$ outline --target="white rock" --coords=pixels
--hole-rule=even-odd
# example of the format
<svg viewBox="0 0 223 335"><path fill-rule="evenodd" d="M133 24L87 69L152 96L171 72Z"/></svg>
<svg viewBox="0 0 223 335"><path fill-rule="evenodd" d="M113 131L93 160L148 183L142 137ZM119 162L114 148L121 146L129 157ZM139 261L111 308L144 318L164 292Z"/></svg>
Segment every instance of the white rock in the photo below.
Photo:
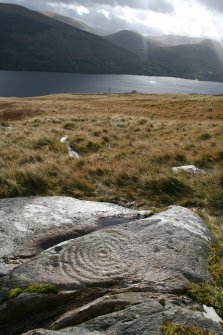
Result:
<svg viewBox="0 0 223 335"><path fill-rule="evenodd" d="M153 211L149 210L141 210L138 212L141 217L144 218L142 217L147 217L152 215Z"/></svg>
<svg viewBox="0 0 223 335"><path fill-rule="evenodd" d="M193 165L184 165L186 166L172 167L172 171L177 173L180 172L185 172L193 174L204 174L206 173L205 170L199 168Z"/></svg>
<svg viewBox="0 0 223 335"><path fill-rule="evenodd" d="M73 158L80 159L80 158L79 154L75 151L73 149L70 144L68 140L68 136L67 135L63 137L60 140L61 143L66 144L68 151L69 157Z"/></svg>
<svg viewBox="0 0 223 335"><path fill-rule="evenodd" d="M218 323L222 322L222 320L218 315L213 307L209 307L205 305L203 305L204 310L205 312L203 313L204 317L208 318L206 319L211 319L213 321Z"/></svg>
<svg viewBox="0 0 223 335"><path fill-rule="evenodd" d="M60 142L66 144L68 139L68 136L67 135L63 137L60 139Z"/></svg>

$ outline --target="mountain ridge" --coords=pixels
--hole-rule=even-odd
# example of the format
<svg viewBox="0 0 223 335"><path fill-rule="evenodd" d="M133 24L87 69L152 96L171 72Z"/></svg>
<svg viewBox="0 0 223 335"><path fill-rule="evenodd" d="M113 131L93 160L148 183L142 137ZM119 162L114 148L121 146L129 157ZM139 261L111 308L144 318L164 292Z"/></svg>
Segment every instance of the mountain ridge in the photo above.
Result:
<svg viewBox="0 0 223 335"><path fill-rule="evenodd" d="M33 11L17 5L10 5L0 4L0 42L0 68L7 70L25 70L48 71L90 73L122 73L137 72L138 68L137 62L134 55L122 48L115 46L102 38L89 32L87 32L50 18L38 12Z"/></svg>
<svg viewBox="0 0 223 335"><path fill-rule="evenodd" d="M149 39L145 37L139 33L134 31L124 30L123 30L111 35L104 36L105 39L112 43L116 45L127 49L127 50L132 52L139 56L143 59L145 59L150 48L155 48L162 45L160 43Z"/></svg>
<svg viewBox="0 0 223 335"><path fill-rule="evenodd" d="M88 26L83 22L79 20L69 17L50 12L42 12L44 15L58 21L72 26L79 29L89 32L93 33L93 32L89 26Z"/></svg>
<svg viewBox="0 0 223 335"><path fill-rule="evenodd" d="M192 43L193 39L192 39L190 44L170 45L163 45L160 43L154 44L154 41L135 32L126 30L104 37L117 46L121 46L134 53L143 60L144 70L144 74L155 76L164 76L179 77L189 79L194 79L214 81L223 81L223 59L220 55L223 54L223 48L221 44L215 41L207 39L198 40L198 43ZM136 50L136 46L139 48Z"/></svg>
<svg viewBox="0 0 223 335"><path fill-rule="evenodd" d="M71 25L51 18L39 12L33 11L18 5L0 4L0 69L9 70L46 71L80 73L129 74L178 77L182 78L215 81L223 81L223 61L221 55L223 51L223 47L216 42L205 40L195 44L188 44L172 46L164 46L160 43L143 36L138 33L126 30L108 36L102 37L80 29Z"/></svg>

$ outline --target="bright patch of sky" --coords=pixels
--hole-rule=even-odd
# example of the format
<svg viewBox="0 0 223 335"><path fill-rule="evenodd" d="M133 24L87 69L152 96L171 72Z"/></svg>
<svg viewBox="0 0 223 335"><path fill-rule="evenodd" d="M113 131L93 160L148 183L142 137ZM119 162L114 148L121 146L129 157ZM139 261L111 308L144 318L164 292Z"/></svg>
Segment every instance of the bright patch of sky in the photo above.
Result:
<svg viewBox="0 0 223 335"><path fill-rule="evenodd" d="M98 13L102 13L106 18L106 19L110 20L111 19L109 11L102 9L97 10Z"/></svg>
<svg viewBox="0 0 223 335"><path fill-rule="evenodd" d="M174 11L171 13L161 13L152 11L142 12L140 16L135 10L135 17L131 9L131 14L129 15L129 8L125 14L127 20L130 15L131 22L140 22L144 24L148 29L151 28L156 29L160 31L165 34L172 34L192 36L201 37L207 37L211 38L218 39L222 37L223 27L223 18L222 13L214 12L211 10L207 10L207 8L201 4L195 1L185 1L173 0L174 7Z"/></svg>
<svg viewBox="0 0 223 335"><path fill-rule="evenodd" d="M117 6L112 8L107 5L101 5L101 7L105 7L97 10L98 14L100 14L110 21L108 24L108 30L110 29L114 32L119 30L119 26L117 24L113 24L116 20L123 21L121 28L137 30L143 34L157 33L158 34L171 34L192 36L199 37L205 37L220 40L222 39L223 25L223 14L222 12L211 9L200 2L192 0L172 0L171 3L174 10L165 12L156 10L156 11L150 9L146 10L132 8L125 6ZM90 23L94 24L94 18L91 22L91 13L94 11L90 9L88 15L85 16L85 23ZM96 19L100 22L100 17Z"/></svg>
<svg viewBox="0 0 223 335"><path fill-rule="evenodd" d="M53 12L56 12L60 14L63 12L65 15L69 10L69 12L72 11L77 13L77 15L81 16L85 14L89 14L90 13L89 9L83 6L75 5L71 4L57 3L53 2L49 2L48 4L51 8Z"/></svg>

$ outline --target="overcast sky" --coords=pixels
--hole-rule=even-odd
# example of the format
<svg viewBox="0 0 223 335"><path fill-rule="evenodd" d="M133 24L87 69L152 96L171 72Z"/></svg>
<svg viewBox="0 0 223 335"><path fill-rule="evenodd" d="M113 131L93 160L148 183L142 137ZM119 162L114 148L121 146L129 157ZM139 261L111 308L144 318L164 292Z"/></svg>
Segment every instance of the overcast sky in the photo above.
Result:
<svg viewBox="0 0 223 335"><path fill-rule="evenodd" d="M124 29L136 30L144 34L173 34L221 39L223 35L223 0L107 0L13 0L0 0L0 3L14 3L25 6L29 8L37 10L54 12L78 19L95 28L103 34L115 32Z"/></svg>

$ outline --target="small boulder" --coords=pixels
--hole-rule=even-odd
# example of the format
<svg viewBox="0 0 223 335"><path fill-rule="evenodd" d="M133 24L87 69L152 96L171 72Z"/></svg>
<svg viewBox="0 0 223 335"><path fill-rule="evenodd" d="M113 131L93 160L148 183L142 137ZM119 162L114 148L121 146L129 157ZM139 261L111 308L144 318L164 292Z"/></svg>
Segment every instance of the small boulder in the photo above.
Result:
<svg viewBox="0 0 223 335"><path fill-rule="evenodd" d="M205 170L199 168L193 165L184 165L186 166L172 167L172 171L176 173L183 172L189 173L192 174L204 174L206 173Z"/></svg>

